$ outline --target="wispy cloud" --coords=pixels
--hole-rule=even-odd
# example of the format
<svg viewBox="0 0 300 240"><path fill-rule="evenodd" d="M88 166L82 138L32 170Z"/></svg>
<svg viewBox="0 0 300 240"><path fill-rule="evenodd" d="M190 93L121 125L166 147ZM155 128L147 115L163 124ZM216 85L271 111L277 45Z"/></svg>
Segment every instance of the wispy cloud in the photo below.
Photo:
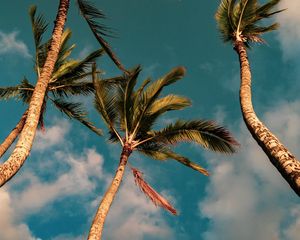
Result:
<svg viewBox="0 0 300 240"><path fill-rule="evenodd" d="M9 54L17 54L25 58L30 58L31 56L29 53L28 48L24 42L18 39L17 40L18 32L16 31L14 31L10 33L5 33L1 31L0 32L0 55Z"/></svg>
<svg viewBox="0 0 300 240"><path fill-rule="evenodd" d="M300 44L299 46L300 38L300 30L299 26L300 22L300 16L299 12L300 6L300 0L282 0L279 4L279 9L286 9L285 11L280 13L276 15L276 21L280 23L280 27L278 31L278 38L280 42L284 58L287 59L294 58L298 58L300 51Z"/></svg>
<svg viewBox="0 0 300 240"><path fill-rule="evenodd" d="M210 182L207 187L207 196L199 204L200 213L211 221L208 229L203 235L203 239L208 240L218 240L222 235L222 240L243 239L243 240L262 239L278 239L297 240L300 236L295 232L299 232L300 216L297 202L297 198L288 185L282 178L275 168L271 164L263 152L250 136L243 123L241 123L239 137L242 148L239 154L232 158L226 160L222 159L213 159L211 166L212 170L212 175L210 178ZM295 154L299 156L300 133L298 124L300 119L300 101L292 103L280 103L275 108L264 114L263 118L269 128L273 130L281 139Z"/></svg>

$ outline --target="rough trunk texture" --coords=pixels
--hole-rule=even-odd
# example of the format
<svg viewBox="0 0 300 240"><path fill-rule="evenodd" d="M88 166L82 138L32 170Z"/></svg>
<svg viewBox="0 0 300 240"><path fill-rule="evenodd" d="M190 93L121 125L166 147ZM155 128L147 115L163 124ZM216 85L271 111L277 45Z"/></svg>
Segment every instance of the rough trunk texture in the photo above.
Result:
<svg viewBox="0 0 300 240"><path fill-rule="evenodd" d="M129 146L125 144L120 158L120 162L117 170L112 182L110 186L106 192L98 208L97 212L95 216L89 233L88 240L101 240L104 223L109 210L112 203L121 183L126 165L128 160L129 155L131 154L131 150Z"/></svg>
<svg viewBox="0 0 300 240"><path fill-rule="evenodd" d="M270 131L257 117L252 105L251 92L251 74L250 67L245 46L242 42L236 42L235 49L239 56L241 73L240 99L241 107L242 112L244 120L248 129L256 141L261 147L268 157L272 163L278 170L298 196L300 196L300 163L275 136Z"/></svg>
<svg viewBox="0 0 300 240"><path fill-rule="evenodd" d="M16 126L5 139L0 145L0 156L1 158L13 143L15 140L19 135L23 128L24 127L27 116L28 110L26 110L22 116L19 122L18 122Z"/></svg>
<svg viewBox="0 0 300 240"><path fill-rule="evenodd" d="M69 0L60 0L58 11L56 18L49 50L45 63L40 76L38 80L35 88L29 105L28 114L25 124L15 148L12 153L8 160L0 166L0 186L2 186L16 174L23 164L28 156L30 152L35 135L39 120L41 110L45 94L48 84L50 78L53 71L55 62L56 62L60 46L62 34L66 19L69 6Z"/></svg>

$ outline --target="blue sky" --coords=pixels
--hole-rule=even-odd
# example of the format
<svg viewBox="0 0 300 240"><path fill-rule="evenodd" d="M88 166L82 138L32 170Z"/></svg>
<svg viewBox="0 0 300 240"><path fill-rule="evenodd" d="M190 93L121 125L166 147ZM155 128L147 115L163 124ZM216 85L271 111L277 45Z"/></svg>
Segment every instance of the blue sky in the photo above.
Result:
<svg viewBox="0 0 300 240"><path fill-rule="evenodd" d="M192 107L183 112L167 115L164 121L180 118L199 118L214 119L231 130L241 144L240 152L231 157L210 153L193 145L183 145L179 148L181 153L207 167L212 174L209 178L171 161L160 163L138 155L133 156L131 164L144 172L146 180L171 201L180 213L175 217L156 207L143 196L134 184L131 174L127 171L124 181L109 214L104 231L104 239L143 240L165 239L180 240L198 240L269 239L298 240L300 228L300 213L299 200L276 171L250 136L242 121L238 100L239 68L237 57L230 44L221 43L213 16L220 1L174 0L104 0L94 2L109 16L105 23L114 29L119 37L109 41L126 67L131 67L141 64L143 68L142 77L150 76L154 79L168 72L172 67L183 65L188 69L185 79L168 89L172 92L190 97L193 103ZM12 181L0 190L0 240L33 240L74 240L85 238L98 204L110 180L118 162L120 148L109 144L77 123L68 120L49 107L46 114L46 133L38 132L31 155L24 166ZM267 44L254 46L249 53L253 76L253 103L258 115L296 156L300 157L300 111L299 82L300 64L298 58L300 51L300 29L299 0L282 0L279 8L289 8L275 18L282 25L279 30L265 36ZM37 4L39 12L44 13L47 20L52 23L56 15L57 1L11 1L3 0L0 17L0 58L1 86L13 85L25 76L34 82L32 54L34 50L30 21L27 12L30 4ZM73 32L72 40L77 46L73 57L81 56L99 47L78 12L72 0L67 25ZM0 105L2 116L0 138L4 138L15 125L25 109L20 102L2 101ZM104 57L97 63L107 76L113 76L119 73L108 58ZM91 119L99 126L103 126L93 108L91 99L81 99L91 113ZM50 24L49 35L54 24Z"/></svg>

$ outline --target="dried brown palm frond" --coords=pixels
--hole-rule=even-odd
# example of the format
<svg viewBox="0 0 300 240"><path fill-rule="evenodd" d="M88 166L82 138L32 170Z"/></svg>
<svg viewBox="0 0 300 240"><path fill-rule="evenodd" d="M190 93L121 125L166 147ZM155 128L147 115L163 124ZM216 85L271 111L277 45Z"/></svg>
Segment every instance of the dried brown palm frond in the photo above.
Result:
<svg viewBox="0 0 300 240"><path fill-rule="evenodd" d="M140 189L155 205L155 206L159 206L167 210L173 214L173 215L177 215L177 211L176 210L167 200L154 190L143 178L143 173L139 171L139 170L135 168L131 168L132 172L133 172L134 178L136 184Z"/></svg>

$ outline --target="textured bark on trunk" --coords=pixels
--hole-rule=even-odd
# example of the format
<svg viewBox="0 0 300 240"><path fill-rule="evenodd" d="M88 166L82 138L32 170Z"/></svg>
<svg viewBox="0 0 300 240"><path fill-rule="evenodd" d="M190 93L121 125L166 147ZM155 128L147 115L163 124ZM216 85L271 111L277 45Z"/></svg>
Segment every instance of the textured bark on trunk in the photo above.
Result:
<svg viewBox="0 0 300 240"><path fill-rule="evenodd" d="M109 210L112 203L121 183L126 165L128 160L129 155L131 154L131 150L129 146L125 144L120 158L120 162L118 168L114 177L100 204L97 211L90 229L88 240L101 240L103 229L104 223Z"/></svg>
<svg viewBox="0 0 300 240"><path fill-rule="evenodd" d="M7 161L0 165L0 186L2 186L16 174L23 164L28 156L30 152L35 135L39 120L41 110L45 94L51 75L53 71L55 62L56 62L60 46L62 34L66 19L69 6L69 0L60 0L58 11L56 18L49 50L47 56L47 57L40 76L35 87L29 106L27 118L25 124L15 148Z"/></svg>
<svg viewBox="0 0 300 240"><path fill-rule="evenodd" d="M5 139L0 145L0 156L1 158L13 143L17 137L18 137L23 128L24 127L27 116L28 110L26 110L23 114L20 120L15 127Z"/></svg>
<svg viewBox="0 0 300 240"><path fill-rule="evenodd" d="M241 79L240 94L240 100L241 108L244 120L248 129L256 141L261 147L272 163L278 170L298 196L300 196L300 163L277 138L257 117L252 105L251 92L251 74L250 67L245 46L242 42L236 42L234 47L239 56L240 64Z"/></svg>

